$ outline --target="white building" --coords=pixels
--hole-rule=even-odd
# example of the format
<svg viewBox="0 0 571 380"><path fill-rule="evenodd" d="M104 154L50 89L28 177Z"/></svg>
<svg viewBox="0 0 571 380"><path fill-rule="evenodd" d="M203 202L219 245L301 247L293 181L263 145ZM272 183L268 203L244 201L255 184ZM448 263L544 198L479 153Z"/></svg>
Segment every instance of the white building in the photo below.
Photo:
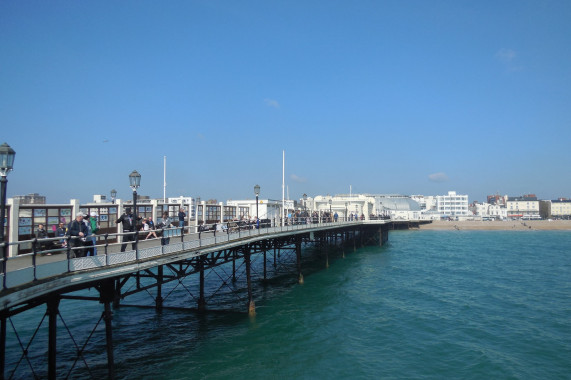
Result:
<svg viewBox="0 0 571 380"><path fill-rule="evenodd" d="M475 204L475 209L476 215L484 219L486 218L490 218L498 220L503 220L507 218L507 211L506 207L503 207L498 204L482 203Z"/></svg>
<svg viewBox="0 0 571 380"><path fill-rule="evenodd" d="M465 218L474 215L469 212L468 205L468 195L459 195L454 191L449 191L448 195L436 196L436 210L442 217L461 218Z"/></svg>
<svg viewBox="0 0 571 380"><path fill-rule="evenodd" d="M263 199L258 200L257 210L259 219L267 219L280 221L281 216L282 202L277 200ZM227 206L236 206L237 210L236 219L252 219L256 217L256 199L251 200L228 200L226 203ZM293 201L286 201L286 209L288 205L293 203Z"/></svg>
<svg viewBox="0 0 571 380"><path fill-rule="evenodd" d="M518 197L509 197L506 203L507 213L507 218L518 219L540 219L539 210L539 202L536 196L532 195L525 195Z"/></svg>
<svg viewBox="0 0 571 380"><path fill-rule="evenodd" d="M306 206L309 211L328 212L337 213L340 221L351 216L363 217L367 220L378 217L389 216L393 219L408 220L419 220L421 217L421 210L419 204L409 196L394 194L383 195L379 194L341 194L333 196L328 195L324 196L317 196L313 198L308 198L306 202ZM303 206L303 199L300 204Z"/></svg>
<svg viewBox="0 0 571 380"><path fill-rule="evenodd" d="M189 220L194 220L196 217L196 208L195 199L191 197L185 197L181 195L182 196L176 197L171 197L167 198L169 204L179 204L183 205L183 207L189 218Z"/></svg>
<svg viewBox="0 0 571 380"><path fill-rule="evenodd" d="M571 213L571 200L558 199L560 200L550 200L550 209L549 216L556 218L570 219Z"/></svg>

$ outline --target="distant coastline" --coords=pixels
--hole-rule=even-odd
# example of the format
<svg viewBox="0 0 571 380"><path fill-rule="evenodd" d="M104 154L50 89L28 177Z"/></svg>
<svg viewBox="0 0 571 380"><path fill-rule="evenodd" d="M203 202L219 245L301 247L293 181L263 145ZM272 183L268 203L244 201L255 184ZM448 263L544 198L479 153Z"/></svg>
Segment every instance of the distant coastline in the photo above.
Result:
<svg viewBox="0 0 571 380"><path fill-rule="evenodd" d="M419 229L424 230L571 230L571 220L554 220L550 221L546 220L527 221L517 220L512 221L434 221L431 223L420 225Z"/></svg>

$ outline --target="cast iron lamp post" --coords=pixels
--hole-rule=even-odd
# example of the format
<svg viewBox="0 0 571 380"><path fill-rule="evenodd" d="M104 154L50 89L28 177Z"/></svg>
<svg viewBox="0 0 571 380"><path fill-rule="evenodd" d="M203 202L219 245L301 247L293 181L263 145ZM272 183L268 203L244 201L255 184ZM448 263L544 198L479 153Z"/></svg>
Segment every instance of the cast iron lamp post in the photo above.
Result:
<svg viewBox="0 0 571 380"><path fill-rule="evenodd" d="M115 202L117 194L117 190L113 189L112 189L110 193L111 194L112 204L115 204Z"/></svg>
<svg viewBox="0 0 571 380"><path fill-rule="evenodd" d="M138 242L138 232L136 228L137 222L137 189L140 185L141 176L135 169L129 176L130 186L133 191L133 202L134 212L133 216L134 220L133 221L133 225L135 233L135 244L139 243Z"/></svg>
<svg viewBox="0 0 571 380"><path fill-rule="evenodd" d="M331 213L332 211L331 206L332 208L332 199L329 199L328 204L329 202L329 207L330 215L329 217L331 222L332 215Z"/></svg>
<svg viewBox="0 0 571 380"><path fill-rule="evenodd" d="M259 185L255 185L254 188L254 192L256 196L256 217L258 220L258 202L260 190L260 186Z"/></svg>
<svg viewBox="0 0 571 380"><path fill-rule="evenodd" d="M0 146L0 174L1 178L0 193L0 243L2 246L2 259L3 289L6 289L7 244L4 240L4 234L6 198L7 176L8 172L12 170L16 152L6 143L5 143ZM4 378L6 346L5 345L6 338L7 318L4 315L0 320L0 339L3 343L0 349L0 377Z"/></svg>
<svg viewBox="0 0 571 380"><path fill-rule="evenodd" d="M345 202L345 221L348 221L348 214L347 216L348 210L348 204L349 203Z"/></svg>
<svg viewBox="0 0 571 380"><path fill-rule="evenodd" d="M7 242L5 242L5 237L4 230L6 213L5 215L6 201L7 174L12 170L16 152L6 143L5 143L0 146L0 174L1 178L0 203L0 244L2 244L2 273L6 273L7 246ZM5 287L6 276L4 276L4 289Z"/></svg>
<svg viewBox="0 0 571 380"><path fill-rule="evenodd" d="M0 146L0 174L1 178L0 203L1 201L0 210L0 244L2 244L2 257L3 259L2 272L5 273L6 261L7 245L4 241L5 237L4 230L6 213L5 215L6 200L7 174L12 170L16 152L6 143L5 143Z"/></svg>
<svg viewBox="0 0 571 380"><path fill-rule="evenodd" d="M306 206L307 194L304 193L303 195L304 207L304 212L307 212Z"/></svg>

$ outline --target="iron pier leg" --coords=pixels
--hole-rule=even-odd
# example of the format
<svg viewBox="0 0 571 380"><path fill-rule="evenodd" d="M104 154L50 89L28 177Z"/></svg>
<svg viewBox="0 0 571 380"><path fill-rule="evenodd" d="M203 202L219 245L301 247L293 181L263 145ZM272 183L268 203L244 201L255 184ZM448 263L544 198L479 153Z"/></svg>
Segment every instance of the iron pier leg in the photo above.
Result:
<svg viewBox="0 0 571 380"><path fill-rule="evenodd" d="M106 333L106 345L108 365L108 379L115 379L114 362L113 340L112 333L112 319L113 317L111 309L111 304L115 302L116 297L115 284L115 280L107 280L102 283L99 289L100 293L100 303L104 303L104 309L103 318L105 323Z"/></svg>
<svg viewBox="0 0 571 380"><path fill-rule="evenodd" d="M5 365L6 343L7 321L6 315L3 312L0 319L0 380L4 380L5 376Z"/></svg>
<svg viewBox="0 0 571 380"><path fill-rule="evenodd" d="M274 269L278 268L277 267L276 251L276 248L274 244L273 262Z"/></svg>
<svg viewBox="0 0 571 380"><path fill-rule="evenodd" d="M114 286L113 301L113 308L116 309L120 307L120 300L121 288L120 279L118 279L114 281Z"/></svg>
<svg viewBox="0 0 571 380"><path fill-rule="evenodd" d="M356 230L353 230L353 243L354 253L356 250Z"/></svg>
<svg viewBox="0 0 571 380"><path fill-rule="evenodd" d="M263 255L264 262L263 265L263 276L264 282L267 278L267 274L266 261L266 251L264 248Z"/></svg>
<svg viewBox="0 0 571 380"><path fill-rule="evenodd" d="M200 276L199 293L198 306L198 310L202 312L203 311L205 310L206 303L204 295L205 285L204 263L204 256L200 256L199 260L200 270L199 274Z"/></svg>
<svg viewBox="0 0 571 380"><path fill-rule="evenodd" d="M235 282L236 282L236 250L233 250L232 270L232 281Z"/></svg>
<svg viewBox="0 0 571 380"><path fill-rule="evenodd" d="M114 371L114 354L113 349L112 326L112 317L111 304L108 299L104 303L105 314L104 318L106 330L106 346L107 350L108 370L108 375L109 379L114 379L115 372Z"/></svg>
<svg viewBox="0 0 571 380"><path fill-rule="evenodd" d="M162 291L163 275L163 267L162 265L158 267L157 290L156 303L156 309L160 311L161 309L162 311L163 303Z"/></svg>
<svg viewBox="0 0 571 380"><path fill-rule="evenodd" d="M47 311L49 324L48 331L48 379L56 379L57 377L56 367L57 359L57 317L59 313L59 305L60 301L59 297L55 297L47 300Z"/></svg>
<svg viewBox="0 0 571 380"><path fill-rule="evenodd" d="M251 278L250 257L250 246L246 246L246 251L244 255L245 266L246 272L247 281L248 295L248 314L251 316L255 316L255 304L253 299L252 288Z"/></svg>
<svg viewBox="0 0 571 380"><path fill-rule="evenodd" d="M304 281L303 275L301 271L301 241L298 237L296 240L295 246L296 250L297 267L298 273L298 283L303 285Z"/></svg>

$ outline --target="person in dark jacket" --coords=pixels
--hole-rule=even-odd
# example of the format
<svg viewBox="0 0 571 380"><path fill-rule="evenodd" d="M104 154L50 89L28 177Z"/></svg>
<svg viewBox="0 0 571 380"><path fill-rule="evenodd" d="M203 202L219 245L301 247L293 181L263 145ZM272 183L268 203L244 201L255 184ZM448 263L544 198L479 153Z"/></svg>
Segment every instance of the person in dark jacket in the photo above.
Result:
<svg viewBox="0 0 571 380"><path fill-rule="evenodd" d="M86 224L83 221L84 214L80 212L76 214L76 219L71 222L68 226L67 235L71 237L70 241L71 251L71 256L72 258L85 256L85 251L83 248L88 231Z"/></svg>
<svg viewBox="0 0 571 380"><path fill-rule="evenodd" d="M136 231L136 226L137 222L134 216L131 211L131 208L127 207L119 219L117 219L116 223L122 223L123 233L130 233L123 236L123 243L121 247L121 252L125 251L127 246L127 242L132 241L132 249L134 250L136 249L135 236L131 233Z"/></svg>
<svg viewBox="0 0 571 380"><path fill-rule="evenodd" d="M178 216L179 222L179 228L181 228L181 232L184 232L185 221L186 215L183 208L181 208L183 207L179 208Z"/></svg>
<svg viewBox="0 0 571 380"><path fill-rule="evenodd" d="M35 236L38 241L38 245L39 251L43 251L51 248L51 244L48 242L43 241L43 240L48 238L48 233L43 224L39 224L38 228L36 231Z"/></svg>

